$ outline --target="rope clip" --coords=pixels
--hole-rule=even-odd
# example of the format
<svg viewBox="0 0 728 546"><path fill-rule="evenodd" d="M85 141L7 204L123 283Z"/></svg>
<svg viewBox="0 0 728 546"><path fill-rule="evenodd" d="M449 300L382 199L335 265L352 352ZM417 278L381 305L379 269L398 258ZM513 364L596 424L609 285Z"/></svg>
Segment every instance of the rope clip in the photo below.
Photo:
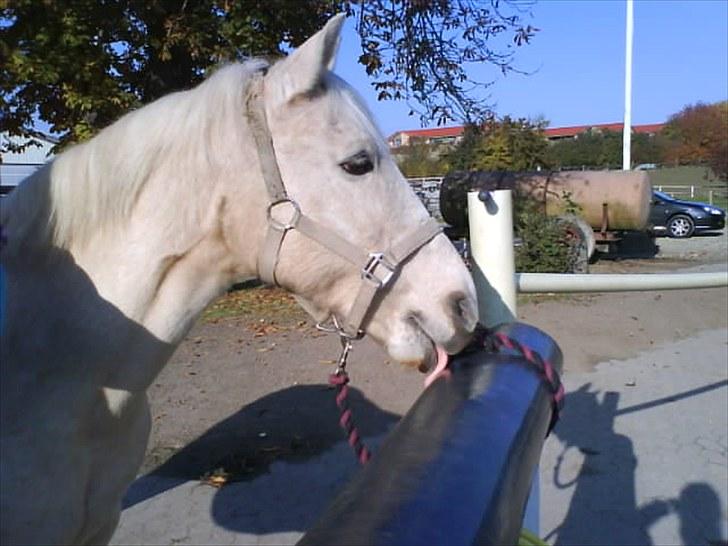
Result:
<svg viewBox="0 0 728 546"><path fill-rule="evenodd" d="M334 375L338 376L344 373L346 367L348 356L353 346L349 337L340 336L340 340L342 348L341 353L339 357L337 362L337 366L334 372Z"/></svg>
<svg viewBox="0 0 728 546"><path fill-rule="evenodd" d="M345 332L339 323L336 317L332 315L331 318L331 325L324 323L317 323L316 328L320 331L338 334L341 345L341 352L338 358L336 368L332 375L337 377L346 374L346 366L349 354L353 347L352 340L360 339L361 335L353 336Z"/></svg>

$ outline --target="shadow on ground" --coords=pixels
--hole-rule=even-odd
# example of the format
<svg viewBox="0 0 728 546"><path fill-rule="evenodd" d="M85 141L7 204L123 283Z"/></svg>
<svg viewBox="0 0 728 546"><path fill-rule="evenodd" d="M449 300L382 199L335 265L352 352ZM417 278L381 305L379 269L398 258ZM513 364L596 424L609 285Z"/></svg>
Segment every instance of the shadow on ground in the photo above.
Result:
<svg viewBox="0 0 728 546"><path fill-rule="evenodd" d="M637 506L635 487L635 473L638 463L631 438L614 430L614 419L622 414L638 411L726 386L726 380L717 383L633 407L618 410L619 392L607 391L600 402L597 391L590 391L590 382L566 396L565 411L554 432L564 446L553 469L553 483L558 489L574 488L568 512L562 524L547 534L549 541L556 537L555 545L652 545L649 528L671 512L679 517L682 543L711 546L726 545L720 530L721 507L719 496L709 484L701 482L686 483L674 499L656 499L645 505ZM570 481L562 480L562 467L566 454L569 449L577 449L583 456L583 462L576 478Z"/></svg>
<svg viewBox="0 0 728 546"><path fill-rule="evenodd" d="M344 434L338 424L339 416L334 397L336 392L327 386L306 385L292 387L270 394L242 408L236 413L216 425L147 474L140 477L131 485L123 501L123 510L190 481L223 481L226 485L216 490L212 505L212 517L218 525L240 532L267 533L306 529L312 522L309 518L318 514L337 490L321 495L321 485L303 467L287 473L285 493L266 491L266 497L279 495L276 516L259 518L261 505L271 505L271 498L252 498L250 491L256 491L255 487L246 489L242 485L270 473L271 465L281 461L293 464L303 464L317 459L336 446L341 453L330 470L332 475L320 482L333 481L339 486L357 470L354 456L344 442ZM401 416L380 409L365 398L359 390L349 388L348 401L362 437L383 437ZM286 505L304 497L310 506L303 517L299 506ZM245 506L246 513L238 513L234 507Z"/></svg>
<svg viewBox="0 0 728 546"><path fill-rule="evenodd" d="M609 252L603 252L597 251L591 261L606 260L639 259L646 259L653 258L658 255L660 248L656 241L655 237L643 232L625 232L618 243L610 245Z"/></svg>

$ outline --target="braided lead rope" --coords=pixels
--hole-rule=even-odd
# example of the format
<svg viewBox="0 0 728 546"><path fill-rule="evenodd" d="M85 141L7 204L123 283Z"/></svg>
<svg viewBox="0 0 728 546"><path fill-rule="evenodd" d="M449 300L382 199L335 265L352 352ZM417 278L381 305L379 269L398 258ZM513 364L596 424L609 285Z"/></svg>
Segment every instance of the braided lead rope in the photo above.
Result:
<svg viewBox="0 0 728 546"><path fill-rule="evenodd" d="M505 348L516 352L522 355L527 361L535 366L541 376L545 381L552 393L553 409L547 435L551 432L558 421L560 413L564 405L565 391L559 376L550 361L543 359L540 354L532 350L528 347L509 337L502 333L495 333L487 337L486 341L491 340L496 349Z"/></svg>
<svg viewBox="0 0 728 546"><path fill-rule="evenodd" d="M340 369L333 373L329 377L329 383L337 388L336 403L340 411L339 425L345 431L348 443L352 447L357 459L361 465L365 465L371 457L371 453L363 443L352 416L352 412L348 404L348 390L349 377L345 369Z"/></svg>
<svg viewBox="0 0 728 546"><path fill-rule="evenodd" d="M540 354L502 333L491 333L484 329L477 329L471 347L483 347L486 351L494 353L503 348L516 352L535 367L542 379L544 379L552 394L553 409L547 435L551 432L558 421L560 413L564 405L565 391L559 376L551 362L542 358ZM371 457L371 453L363 443L353 418L352 411L348 404L348 384L350 380L345 368L349 348L344 345L344 349L336 371L329 376L329 384L336 387L336 404L340 411L339 424L346 434L347 440L361 465L367 464Z"/></svg>

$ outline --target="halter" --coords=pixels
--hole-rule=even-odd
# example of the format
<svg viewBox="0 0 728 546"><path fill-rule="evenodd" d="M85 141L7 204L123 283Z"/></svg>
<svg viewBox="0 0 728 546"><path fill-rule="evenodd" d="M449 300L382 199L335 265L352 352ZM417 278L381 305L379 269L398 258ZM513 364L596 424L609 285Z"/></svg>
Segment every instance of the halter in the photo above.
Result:
<svg viewBox="0 0 728 546"><path fill-rule="evenodd" d="M336 233L313 220L302 212L298 203L288 196L278 166L271 134L268 126L263 99L263 88L264 74L258 73L251 85L247 103L247 116L256 145L262 175L269 197L267 212L268 228L258 260L258 277L265 282L279 286L275 273L281 248L287 233L294 229L356 266L360 268L361 283L358 292L342 325L332 316L333 326L330 330L349 340L361 338L364 334L362 326L377 294L387 288L403 263L443 230L431 217L384 251L366 252Z"/></svg>

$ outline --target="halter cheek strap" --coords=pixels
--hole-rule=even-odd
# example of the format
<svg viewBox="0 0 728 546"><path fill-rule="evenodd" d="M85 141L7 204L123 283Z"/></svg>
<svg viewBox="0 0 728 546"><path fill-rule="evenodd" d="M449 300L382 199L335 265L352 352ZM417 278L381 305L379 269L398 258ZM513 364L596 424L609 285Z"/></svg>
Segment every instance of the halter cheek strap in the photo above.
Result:
<svg viewBox="0 0 728 546"><path fill-rule="evenodd" d="M416 227L386 251L368 252L363 250L329 229L302 213L297 202L288 196L279 170L271 135L267 122L263 98L263 75L259 74L251 85L247 103L248 120L256 145L261 170L269 198L267 213L268 227L258 261L258 276L266 283L278 285L275 273L281 248L287 233L295 229L360 269L361 283L357 294L342 327L337 326L339 333L350 338L357 338L363 335L361 328L377 294L388 286L403 263L443 230L432 217Z"/></svg>

